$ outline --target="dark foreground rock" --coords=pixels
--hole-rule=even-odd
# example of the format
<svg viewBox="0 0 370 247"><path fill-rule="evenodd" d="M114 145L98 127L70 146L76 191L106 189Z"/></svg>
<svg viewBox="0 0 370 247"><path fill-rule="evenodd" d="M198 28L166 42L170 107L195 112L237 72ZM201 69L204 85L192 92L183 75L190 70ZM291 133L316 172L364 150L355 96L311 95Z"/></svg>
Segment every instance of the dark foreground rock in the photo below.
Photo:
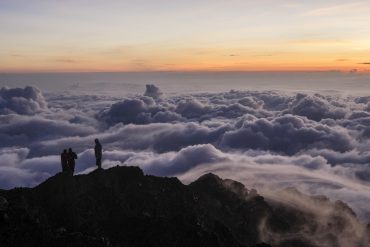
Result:
<svg viewBox="0 0 370 247"><path fill-rule="evenodd" d="M254 190L249 191L240 183L230 180L224 180L212 174L204 175L188 186L184 185L176 178L163 178L144 175L140 169L135 167L117 167L106 170L97 170L87 175L72 176L67 174L58 174L33 189L19 188L7 191L0 191L0 247L13 246L146 246L254 246L369 246L368 228L360 223L350 208L340 202L333 203L325 198L308 197L294 190L284 192L295 200L307 200L309 204L324 205L325 210L332 210L320 218L308 209L304 209L275 200L265 199ZM349 243L353 245L343 245Z"/></svg>

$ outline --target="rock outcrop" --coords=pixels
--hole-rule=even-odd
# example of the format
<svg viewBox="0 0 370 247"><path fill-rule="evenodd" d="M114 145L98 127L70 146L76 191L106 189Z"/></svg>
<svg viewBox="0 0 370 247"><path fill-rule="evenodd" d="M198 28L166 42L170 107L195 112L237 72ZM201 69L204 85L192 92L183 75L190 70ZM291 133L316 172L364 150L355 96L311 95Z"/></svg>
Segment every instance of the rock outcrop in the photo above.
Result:
<svg viewBox="0 0 370 247"><path fill-rule="evenodd" d="M302 209L276 201L266 199L253 190L248 190L239 182L220 178L212 173L204 175L190 185L184 185L176 178L146 176L138 167L116 167L106 170L98 169L87 175L72 176L68 174L57 174L34 188L16 188L8 191L0 190L0 247L13 246L142 246L264 246L341 246L343 239L333 234L341 234L352 241L355 246L369 246L369 240L365 238L369 232L368 228L360 223L350 208L341 202L333 203L326 199L308 197L296 191L292 192L298 200L311 200L319 205L321 199L325 209L332 208L331 214L327 215L326 222L318 221L311 211Z"/></svg>

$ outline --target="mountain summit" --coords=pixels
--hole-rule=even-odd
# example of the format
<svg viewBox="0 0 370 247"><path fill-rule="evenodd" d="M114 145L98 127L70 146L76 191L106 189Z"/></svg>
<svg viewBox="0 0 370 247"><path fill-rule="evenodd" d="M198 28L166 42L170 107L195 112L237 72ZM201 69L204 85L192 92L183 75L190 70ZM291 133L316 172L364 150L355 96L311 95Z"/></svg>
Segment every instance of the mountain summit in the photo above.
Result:
<svg viewBox="0 0 370 247"><path fill-rule="evenodd" d="M61 173L54 176L34 188L16 188L8 191L0 190L0 247L13 246L93 246L209 246L215 247L244 246L339 246L370 246L369 228L359 222L351 209L341 201L333 202L324 197L309 197L292 188L281 191L281 200L263 197L254 190L246 189L242 183L227 179L223 179L213 174L204 175L190 185L184 185L176 178L159 177L144 175L139 167L117 167L104 170L98 169L86 175L73 176Z"/></svg>

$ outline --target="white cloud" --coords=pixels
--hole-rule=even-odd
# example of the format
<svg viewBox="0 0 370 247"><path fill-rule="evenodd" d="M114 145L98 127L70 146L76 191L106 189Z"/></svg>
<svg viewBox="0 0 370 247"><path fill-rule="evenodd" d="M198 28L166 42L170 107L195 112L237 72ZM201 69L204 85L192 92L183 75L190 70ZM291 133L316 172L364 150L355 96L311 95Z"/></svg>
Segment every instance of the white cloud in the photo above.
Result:
<svg viewBox="0 0 370 247"><path fill-rule="evenodd" d="M98 95L66 95L48 94L45 98L39 90L34 88L16 89L2 89L0 105L0 175L0 188L9 188L15 186L33 186L61 170L59 155L63 149L71 147L78 153L76 173L85 173L96 168L93 150L95 138L99 138L103 145L103 168L119 165L138 165L147 173L164 176L177 176L188 182L207 172L214 172L224 177L229 177L268 192L267 188L293 186L308 193L321 194L340 199L350 204L363 219L370 220L370 213L367 206L370 199L370 194L366 186L370 183L369 151L370 117L367 110L369 102L367 97L344 97L319 94L286 94L269 91L235 91L186 95L164 96L156 86L150 85L145 92L146 96L138 95L122 98Z"/></svg>
<svg viewBox="0 0 370 247"><path fill-rule="evenodd" d="M0 114L9 114L13 113L29 115L33 115L46 109L47 105L43 96L40 90L34 87L16 88L8 88L4 87L0 89Z"/></svg>

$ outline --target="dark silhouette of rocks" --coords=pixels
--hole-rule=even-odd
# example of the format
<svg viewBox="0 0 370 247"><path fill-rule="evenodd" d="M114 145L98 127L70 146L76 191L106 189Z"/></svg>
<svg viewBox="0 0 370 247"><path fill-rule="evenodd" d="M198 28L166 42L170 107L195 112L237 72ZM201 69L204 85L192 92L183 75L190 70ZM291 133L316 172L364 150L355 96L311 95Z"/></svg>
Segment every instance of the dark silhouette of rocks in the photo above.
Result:
<svg viewBox="0 0 370 247"><path fill-rule="evenodd" d="M348 220L356 221L360 225L351 209L342 202L331 202L323 197L309 197L295 191L297 198L310 200L330 206L333 210L333 217L324 223L316 223L312 215L304 211L275 201L267 200L255 191L249 190L241 183L226 179L222 179L213 174L206 174L189 185L184 185L176 178L146 176L138 167L116 167L106 170L98 169L86 175L69 176L70 174L60 173L33 188L16 188L8 191L0 190L0 246L113 246L241 246L320 246L318 241L331 241L332 245L326 246L341 246L335 236L329 235L335 232L339 235L351 233L352 229L345 227ZM301 229L306 227L307 236L316 229L327 232L327 239L315 239L315 235L311 235L311 239L301 233ZM367 239L353 239L355 246L370 246ZM364 224L363 229L370 232Z"/></svg>

